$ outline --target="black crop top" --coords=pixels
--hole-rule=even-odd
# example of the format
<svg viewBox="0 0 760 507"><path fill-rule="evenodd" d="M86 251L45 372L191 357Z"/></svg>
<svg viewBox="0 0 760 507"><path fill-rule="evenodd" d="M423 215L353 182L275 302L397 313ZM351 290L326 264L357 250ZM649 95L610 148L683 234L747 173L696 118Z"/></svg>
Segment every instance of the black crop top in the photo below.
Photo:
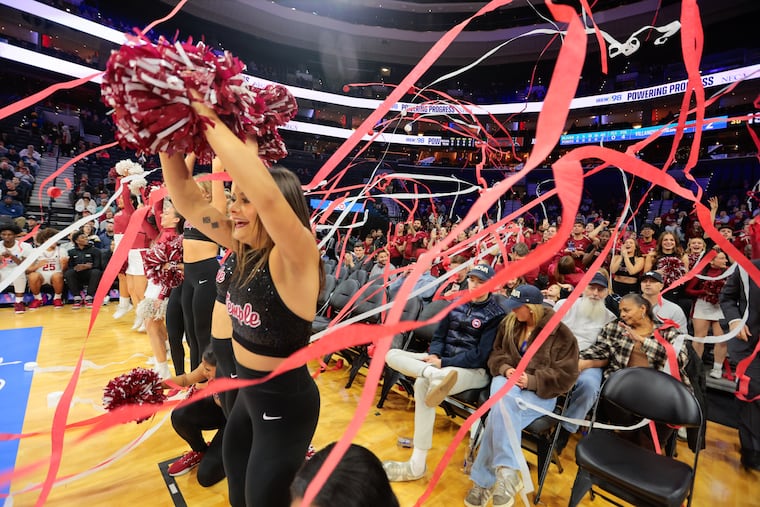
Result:
<svg viewBox="0 0 760 507"><path fill-rule="evenodd" d="M633 277L638 276L636 275L631 275L628 271L627 266L625 263L625 259L621 257L621 262L619 267L616 273L614 273L615 275ZM627 257L632 260L631 261L633 264L635 261L635 257Z"/></svg>
<svg viewBox="0 0 760 507"><path fill-rule="evenodd" d="M212 243L217 244L209 238L199 230L190 224L190 222L186 220L184 224L183 231L183 235L184 239L193 240L203 241Z"/></svg>
<svg viewBox="0 0 760 507"><path fill-rule="evenodd" d="M305 320L291 311L282 300L275 287L267 264L258 270L250 283L244 286L234 283L229 285L225 301L228 313L232 317L233 339L250 352L273 357L287 357L296 351L308 345L311 332L311 322Z"/></svg>
<svg viewBox="0 0 760 507"><path fill-rule="evenodd" d="M216 286L217 292L216 299L219 303L226 304L226 296L236 264L236 257L234 251L229 253L221 266L220 266L216 276Z"/></svg>

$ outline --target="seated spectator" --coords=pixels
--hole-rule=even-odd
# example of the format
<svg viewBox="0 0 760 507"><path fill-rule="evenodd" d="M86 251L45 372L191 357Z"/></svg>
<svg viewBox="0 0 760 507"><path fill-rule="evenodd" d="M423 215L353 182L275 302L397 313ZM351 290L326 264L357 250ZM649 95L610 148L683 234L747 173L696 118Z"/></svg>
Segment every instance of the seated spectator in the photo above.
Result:
<svg viewBox="0 0 760 507"><path fill-rule="evenodd" d="M68 269L64 273L64 277L68 286L74 297L73 309L80 309L82 305L81 293L84 285L88 285L85 300L85 307L91 309L94 295L101 278L103 266L101 252L90 244L84 232L77 231L72 234L71 238L75 247L68 251L69 263Z"/></svg>
<svg viewBox="0 0 760 507"><path fill-rule="evenodd" d="M218 395L200 397L192 403L175 408L170 415L174 431L190 445L191 451L185 454L168 467L168 474L173 477L184 475L198 465L197 481L203 487L210 487L225 478L222 460L222 442L226 420ZM216 376L217 361L210 345L203 353L201 364L189 373L176 376L163 381L164 387L169 388L176 386L183 387L211 385ZM202 431L218 430L209 445L206 443Z"/></svg>
<svg viewBox="0 0 760 507"><path fill-rule="evenodd" d="M22 202L21 201L23 198L23 192L18 189L19 184L19 180L14 175L11 180L5 180L5 188L3 196L7 196L11 197L16 201Z"/></svg>
<svg viewBox="0 0 760 507"><path fill-rule="evenodd" d="M578 344L570 329L561 322L536 352L510 391L503 396L491 410L482 437L481 444L470 474L474 485L469 491L464 502L467 507L485 507L493 496L493 507L505 507L513 505L515 498L524 485L520 474L520 463L522 456L516 456L507 432L513 427L519 440L521 430L543 414L536 410L524 407L523 401L550 411L555 408L556 397L570 390L578 376ZM488 367L492 376L490 393L491 397L502 388L512 376L525 353L553 315L554 311L543 306L543 297L538 289L531 285L522 285L516 289L508 300L509 312L499 325L493 349L488 359ZM505 411L509 416L509 423L504 415Z"/></svg>
<svg viewBox="0 0 760 507"><path fill-rule="evenodd" d="M111 245L114 239L114 224L113 219L107 219L100 223L103 230L98 234L99 242L99 248L104 251L111 251Z"/></svg>
<svg viewBox="0 0 760 507"><path fill-rule="evenodd" d="M24 216L25 209L21 203L15 200L13 196L6 193L3 198L3 200L0 204L0 221L6 222L13 221L20 228L24 227L26 220Z"/></svg>
<svg viewBox="0 0 760 507"><path fill-rule="evenodd" d="M525 242L518 242L514 244L509 255L512 261L516 262L528 256L530 252L529 245ZM530 284L534 284L539 275L540 267L538 265L522 275L526 283Z"/></svg>
<svg viewBox="0 0 760 507"><path fill-rule="evenodd" d="M615 253L612 257L610 265L610 272L612 276L612 287L614 293L621 296L631 292L638 292L639 288L639 277L644 267L645 260L639 251L639 246L636 240L629 236L622 244L619 253Z"/></svg>
<svg viewBox="0 0 760 507"><path fill-rule="evenodd" d="M375 257L375 261L369 274L369 278L375 278L396 269L394 265L389 262L389 254L387 250L381 249L376 252ZM393 280L397 275L389 275L389 280Z"/></svg>
<svg viewBox="0 0 760 507"><path fill-rule="evenodd" d="M42 306L41 289L43 285L53 286L54 294L53 304L55 309L62 308L64 303L62 296L64 289L64 273L68 266L68 256L66 251L56 244L45 250L32 265L26 269L30 291L34 299L29 305L29 310L35 310ZM36 245L40 246L60 232L53 228L46 228L37 233L35 239Z"/></svg>
<svg viewBox="0 0 760 507"><path fill-rule="evenodd" d="M592 244L592 239L585 234L585 222L581 219L576 219L572 229L571 236L567 241L565 247L560 253L564 256L570 256L578 269L583 267L582 259L586 251Z"/></svg>
<svg viewBox="0 0 760 507"><path fill-rule="evenodd" d="M99 249L104 249L101 244L101 240L97 233L96 229L92 222L87 222L82 227L82 231L87 237L89 243Z"/></svg>
<svg viewBox="0 0 760 507"><path fill-rule="evenodd" d="M25 218L25 225L22 229L22 233L31 233L38 225L40 230L44 228L44 226L40 221L39 223L37 219L34 215L28 214ZM34 243L34 237L27 240L28 243Z"/></svg>
<svg viewBox="0 0 760 507"><path fill-rule="evenodd" d="M572 285L574 288L578 284L585 273L582 268L577 268L575 261L571 256L566 255L562 257L554 264L549 267L550 279L550 283L567 284Z"/></svg>
<svg viewBox="0 0 760 507"><path fill-rule="evenodd" d="M655 238L655 226L651 223L646 223L641 227L637 241L640 255L645 256L657 248L657 241Z"/></svg>
<svg viewBox="0 0 760 507"><path fill-rule="evenodd" d="M579 366L581 371L591 368L602 368L604 379L615 371L630 367L648 367L660 370L666 367L668 355L665 346L654 336L657 329L664 340L672 344L679 333L676 329L669 327L662 327L652 310L650 302L639 294L627 294L621 298L619 305L620 318L604 326L595 343L581 352ZM691 384L685 369L688 359L685 342L676 352L679 371L670 373L680 376L681 381L691 389ZM631 433L631 439L640 444L653 449L649 426ZM672 430L658 426L658 437L661 445L672 434Z"/></svg>
<svg viewBox="0 0 760 507"><path fill-rule="evenodd" d="M466 303L455 308L439 323L429 347L429 353L418 353L391 348L386 357L388 366L406 375L416 377L414 390L415 402L414 449L409 461L386 461L383 465L390 481L411 481L421 479L425 474L427 453L431 448L436 408L446 396L471 389L487 387L489 379L485 368L488 355L492 349L497 327L505 312L488 292ZM473 291L492 278L494 273L491 266L480 264L473 267L468 274L468 288Z"/></svg>
<svg viewBox="0 0 760 507"><path fill-rule="evenodd" d="M312 507L399 507L399 503L389 483L379 459L370 450L352 443L312 502ZM309 485L324 464L335 443L332 443L314 454L301 468L297 473L290 488L292 507L300 507L304 495Z"/></svg>
<svg viewBox="0 0 760 507"><path fill-rule="evenodd" d="M92 200L90 192L84 192L81 198L77 200L74 207L77 212L81 213L85 210L89 211L90 214L95 214L97 207L96 203Z"/></svg>
<svg viewBox="0 0 760 507"><path fill-rule="evenodd" d="M662 274L656 271L650 271L643 275L640 283L641 295L649 301L653 312L656 318L661 321L672 321L677 325L676 329L681 333L688 333L686 316L680 306L662 297L662 291L664 287Z"/></svg>
<svg viewBox="0 0 760 507"><path fill-rule="evenodd" d="M607 276L602 272L598 272L592 279L584 290L583 294L562 318L562 322L571 329L578 343L579 351L583 351L595 343L602 329L616 318L614 314L605 307L605 299L608 293L608 285ZM579 368L579 376L569 395L570 399L564 414L567 418L578 419L583 419L592 408L600 392L602 376L602 368ZM557 452L561 453L568 441L570 434L577 432L579 426L563 422L560 429L560 434L556 443ZM561 309L567 301L562 298L555 306L555 311Z"/></svg>
<svg viewBox="0 0 760 507"><path fill-rule="evenodd" d="M34 145L29 144L27 148L23 149L19 152L19 156L21 160L25 162L29 167L31 173L36 176L39 169L39 163L42 157L40 153L35 151Z"/></svg>
<svg viewBox="0 0 760 507"><path fill-rule="evenodd" d="M7 158L3 158L0 162L0 177L4 180L12 180L15 174L15 169L14 167Z"/></svg>
<svg viewBox="0 0 760 507"><path fill-rule="evenodd" d="M456 293L467 288L467 269L464 268L456 271L456 274L449 278L444 282L445 286L441 291L442 297L447 298L455 297ZM454 255L451 259L448 270L446 271L454 271L468 261L466 258L460 255Z"/></svg>
<svg viewBox="0 0 760 507"><path fill-rule="evenodd" d="M33 189L35 181L35 177L30 172L28 167L19 163L16 170L15 175L19 182L18 185L19 191L22 195L21 199L23 203L28 201Z"/></svg>
<svg viewBox="0 0 760 507"><path fill-rule="evenodd" d="M0 281L8 279L25 258L31 254L32 250L32 246L27 243L19 241L15 238L22 232L20 228L12 222L0 221L0 238L2 242L0 245ZM25 306L23 302L24 291L26 287L27 278L24 272L14 278L12 282L14 287L15 297L14 309L15 313L20 314L25 312Z"/></svg>

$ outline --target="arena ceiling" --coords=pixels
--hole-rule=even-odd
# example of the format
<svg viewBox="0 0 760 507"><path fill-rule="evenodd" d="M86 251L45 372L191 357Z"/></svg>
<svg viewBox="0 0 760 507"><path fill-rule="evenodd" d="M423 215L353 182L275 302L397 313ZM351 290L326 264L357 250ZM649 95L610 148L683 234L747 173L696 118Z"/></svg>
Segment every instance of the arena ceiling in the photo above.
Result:
<svg viewBox="0 0 760 507"><path fill-rule="evenodd" d="M488 2L467 0L449 1L431 0L193 0L183 7L186 13L274 42L339 58L349 65L354 61L370 61L410 65L416 63L447 30L474 13ZM544 0L515 0L500 9L477 20L459 36L438 61L438 65L455 66L466 65L505 41L518 37L489 58L486 64L534 61L552 38L549 34L523 36L526 32L536 29L554 30L558 28L548 21ZM681 1L672 0L590 0L597 25L618 41L625 41L639 28L652 24L663 26L679 18ZM706 29L715 24L760 13L758 0L700 0L699 4ZM545 56L551 57L560 47L556 38ZM577 6L580 0L558 0L557 2ZM592 37L589 47L593 50L597 46ZM176 4L178 0L163 0L170 4ZM724 34L732 38L743 34Z"/></svg>

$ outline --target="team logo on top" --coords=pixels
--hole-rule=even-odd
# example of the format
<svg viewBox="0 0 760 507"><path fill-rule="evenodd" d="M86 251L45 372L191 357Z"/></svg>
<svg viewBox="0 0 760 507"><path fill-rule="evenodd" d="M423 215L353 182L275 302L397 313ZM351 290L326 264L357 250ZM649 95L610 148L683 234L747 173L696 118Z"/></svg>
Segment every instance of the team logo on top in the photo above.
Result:
<svg viewBox="0 0 760 507"><path fill-rule="evenodd" d="M226 276L226 272L224 267L223 266L217 271L216 278L216 283L220 284L224 282Z"/></svg>
<svg viewBox="0 0 760 507"><path fill-rule="evenodd" d="M255 329L261 325L260 314L253 310L251 303L246 303L243 306L233 303L230 298L229 291L226 298L226 304L228 313L237 320L240 324L248 326Z"/></svg>
<svg viewBox="0 0 760 507"><path fill-rule="evenodd" d="M476 318L477 319L473 319L472 323L472 327L476 329L480 328L482 324L482 322L481 320Z"/></svg>
<svg viewBox="0 0 760 507"><path fill-rule="evenodd" d="M473 266L471 270L474 271L478 271L483 273L487 275L489 274L489 270L488 266L480 264Z"/></svg>

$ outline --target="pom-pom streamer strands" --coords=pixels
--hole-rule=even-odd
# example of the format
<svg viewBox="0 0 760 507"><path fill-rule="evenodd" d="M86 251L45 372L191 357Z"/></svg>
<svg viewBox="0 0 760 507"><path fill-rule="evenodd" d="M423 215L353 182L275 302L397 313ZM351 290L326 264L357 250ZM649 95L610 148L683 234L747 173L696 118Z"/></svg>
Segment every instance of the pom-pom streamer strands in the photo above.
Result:
<svg viewBox="0 0 760 507"><path fill-rule="evenodd" d="M172 43L161 37L155 46L147 38L140 36L132 38L109 58L102 83L103 102L111 108L120 143L141 153L155 154L159 151L187 153L195 153L202 162L209 162L213 155L203 133L207 119L198 116L190 105L193 100L202 101L214 109L222 120L238 137L257 136L259 144L259 157L269 162L281 159L288 153L277 129L295 116L297 109L296 100L285 87L280 85L269 85L262 89L256 89L249 85L242 74L245 66L228 52L219 57L203 43L179 42Z"/></svg>
<svg viewBox="0 0 760 507"><path fill-rule="evenodd" d="M104 408L109 411L130 405L143 405L147 404L160 405L164 402L166 398L157 372L143 368L134 368L134 369L109 381L104 390L103 399ZM147 418L136 419L137 424L146 420Z"/></svg>

